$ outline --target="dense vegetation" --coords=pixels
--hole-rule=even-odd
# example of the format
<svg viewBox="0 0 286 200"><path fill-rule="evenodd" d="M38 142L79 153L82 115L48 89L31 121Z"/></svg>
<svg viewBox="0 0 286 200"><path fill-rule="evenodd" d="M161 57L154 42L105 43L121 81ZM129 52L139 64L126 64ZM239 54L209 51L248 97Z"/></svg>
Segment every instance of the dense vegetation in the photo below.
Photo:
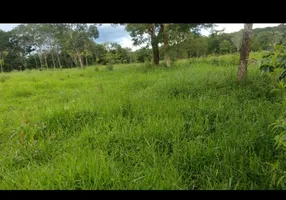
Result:
<svg viewBox="0 0 286 200"><path fill-rule="evenodd" d="M201 36L197 28L202 25L189 25L193 30L186 34L182 31L184 42L178 42L178 30L185 30L183 26L147 25L127 27L134 40L138 39L135 33L158 29L153 36L152 49L142 48L134 52L115 43L97 44L93 40L99 36L96 25L90 26L83 24L52 24L40 25L26 24L17 27L9 32L0 32L0 68L7 73L0 73L0 167L0 189L174 189L179 190L228 189L286 189L286 115L285 111L286 101L286 49L284 45L284 24L274 28L256 29L252 37L252 51L249 58L247 78L240 82L236 79L239 64L242 32L230 34L214 32L208 37ZM166 67L163 61L156 66L152 61L158 44L161 60L170 57L173 61L171 67ZM271 39L270 32L278 35ZM166 42L166 33L170 33ZM73 67L80 67L86 70L78 69Z"/></svg>
<svg viewBox="0 0 286 200"><path fill-rule="evenodd" d="M79 66L85 66L98 64L141 63L152 60L153 55L151 45L147 43L148 47L143 47L137 51L133 51L128 48L124 48L120 45L116 43L110 43L98 44L93 40L99 36L96 24L90 28L85 24L71 25L69 24L22 24L8 32L0 31L0 64L4 71L31 69L64 68L71 68ZM170 28L169 47L168 51L171 60L183 59L211 55L220 55L238 52L240 48L242 31L231 33L224 33L221 31L213 31L208 37L200 35L197 28L190 32L186 32L185 26L181 27L174 26L176 30ZM282 24L276 27L271 27L253 30L252 39L252 51L259 51L272 50L275 43L285 43L285 39L286 25ZM164 44L158 47L160 61L164 59ZM136 27L132 29L127 28L132 36L132 31L142 28ZM134 38L135 44L141 44L137 38ZM179 32L177 28L181 28L185 32ZM149 39L146 38L140 42L144 42ZM163 41L158 37L158 43ZM187 28L197 27L194 25Z"/></svg>

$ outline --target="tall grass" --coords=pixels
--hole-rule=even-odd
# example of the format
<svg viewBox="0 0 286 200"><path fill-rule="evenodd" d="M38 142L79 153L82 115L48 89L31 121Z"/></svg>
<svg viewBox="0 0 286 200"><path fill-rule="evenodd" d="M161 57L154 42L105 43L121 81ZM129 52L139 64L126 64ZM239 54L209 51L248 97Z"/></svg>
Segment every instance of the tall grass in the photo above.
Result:
<svg viewBox="0 0 286 200"><path fill-rule="evenodd" d="M260 76L257 68L250 66L248 80L243 86L236 83L237 65L213 65L205 63L191 63L187 62L178 63L171 69L162 68L158 69L139 65L115 65L112 72L100 66L95 71L93 66L84 70L74 69L65 69L61 71L40 71L18 72L6 74L10 78L0 78L5 81L0 82L0 189L165 189L180 190L197 189L201 190L208 189L222 190L237 189L285 189L285 180L281 177L285 176L285 152L275 148L274 134L269 126L277 119L284 107L280 102L279 95L270 92L274 83L269 76Z"/></svg>

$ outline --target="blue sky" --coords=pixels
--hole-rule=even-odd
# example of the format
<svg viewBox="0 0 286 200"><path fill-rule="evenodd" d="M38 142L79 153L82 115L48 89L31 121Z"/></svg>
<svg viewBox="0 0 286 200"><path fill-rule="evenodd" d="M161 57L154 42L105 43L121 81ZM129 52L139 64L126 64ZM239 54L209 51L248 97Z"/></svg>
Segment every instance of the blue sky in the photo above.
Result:
<svg viewBox="0 0 286 200"><path fill-rule="evenodd" d="M99 38L95 41L99 43L108 42L116 42L120 44L121 46L126 47L132 48L134 50L138 49L140 47L134 47L132 43L131 37L129 36L128 32L126 32L124 27L122 26L113 27L109 24L103 24L100 26L98 26L99 34ZM238 31L243 28L243 24L237 24L239 23L233 24L230 23L226 24L215 24L217 25L216 30L220 30L224 29L226 33L229 33ZM0 23L0 29L5 30L3 31L8 31L20 24L6 24ZM254 23L253 28L261 28L266 27L277 26L280 24L276 23L269 24L265 24L259 23L261 24L255 24ZM208 31L203 31L202 34L207 35L208 35Z"/></svg>

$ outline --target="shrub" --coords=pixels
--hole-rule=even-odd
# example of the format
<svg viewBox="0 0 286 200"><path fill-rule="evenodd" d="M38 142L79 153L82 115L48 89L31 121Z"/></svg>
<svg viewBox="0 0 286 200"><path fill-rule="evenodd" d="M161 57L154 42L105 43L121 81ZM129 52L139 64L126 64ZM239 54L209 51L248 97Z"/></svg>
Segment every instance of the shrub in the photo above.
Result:
<svg viewBox="0 0 286 200"><path fill-rule="evenodd" d="M11 77L7 76L1 76L0 79L1 82L3 83Z"/></svg>
<svg viewBox="0 0 286 200"><path fill-rule="evenodd" d="M108 64L106 67L107 70L112 71L114 66L112 64Z"/></svg>

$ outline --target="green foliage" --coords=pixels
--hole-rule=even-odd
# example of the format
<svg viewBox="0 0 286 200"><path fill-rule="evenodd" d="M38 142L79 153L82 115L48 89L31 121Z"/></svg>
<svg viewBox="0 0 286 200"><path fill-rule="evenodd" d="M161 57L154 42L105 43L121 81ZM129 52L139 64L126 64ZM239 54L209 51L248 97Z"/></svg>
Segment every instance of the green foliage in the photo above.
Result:
<svg viewBox="0 0 286 200"><path fill-rule="evenodd" d="M11 78L9 77L11 76L0 76L0 82L4 83L6 81Z"/></svg>
<svg viewBox="0 0 286 200"><path fill-rule="evenodd" d="M233 43L237 50L238 53L240 49L241 48L243 35L243 30L241 30L239 31L234 33L232 37L231 38L231 42Z"/></svg>
<svg viewBox="0 0 286 200"><path fill-rule="evenodd" d="M223 40L219 45L220 52L221 54L230 53L232 48L232 47L231 43L227 40Z"/></svg>
<svg viewBox="0 0 286 200"><path fill-rule="evenodd" d="M274 87L271 91L271 93L278 93L282 99L285 99L286 95L286 85L283 81L279 81L281 82L276 83Z"/></svg>
<svg viewBox="0 0 286 200"><path fill-rule="evenodd" d="M146 60L152 60L152 53L151 44L134 52L130 49L124 48L117 44L111 44L112 48L106 49L105 44L96 44L94 41L99 35L96 25L78 24L69 24L63 23L61 24L22 24L8 32L0 31L0 52L6 51L10 53L5 58L3 66L3 71L8 72L15 70L32 69L57 68L71 68L79 66L79 56L82 56L83 65L98 64L106 64L110 62L108 53L112 54L112 61L114 64L139 62L143 63ZM209 37L200 35L199 30L203 27L209 27L213 25L209 24L176 24L170 23L164 29L169 39L169 55L172 60L185 59L193 57L231 53L237 52L240 47L241 31L233 33L223 33L223 31L212 31ZM254 29L252 39L252 51L258 51L273 50L273 43L282 44L286 42L285 25L282 24L276 27L270 27L259 29ZM150 40L150 24L127 24L126 28L131 35L135 43L139 45ZM155 43L159 44L163 44L163 37L162 24L155 24ZM164 57L164 50L163 45L159 48L161 61Z"/></svg>
<svg viewBox="0 0 286 200"><path fill-rule="evenodd" d="M216 66L223 66L238 65L239 63L239 55L237 54L227 54L225 55L219 55L221 56L212 55L206 56L208 57L192 58L190 59L190 63L203 63L210 64Z"/></svg>
<svg viewBox="0 0 286 200"><path fill-rule="evenodd" d="M274 44L274 50L266 53L264 54L263 58L258 61L258 65L260 69L263 73L266 72L273 72L278 69L285 69L283 70L286 71L286 47L283 45ZM285 76L285 72L284 72L280 75L279 80L282 80Z"/></svg>
<svg viewBox="0 0 286 200"><path fill-rule="evenodd" d="M112 64L108 64L106 67L107 70L112 71L113 71L114 66Z"/></svg>

